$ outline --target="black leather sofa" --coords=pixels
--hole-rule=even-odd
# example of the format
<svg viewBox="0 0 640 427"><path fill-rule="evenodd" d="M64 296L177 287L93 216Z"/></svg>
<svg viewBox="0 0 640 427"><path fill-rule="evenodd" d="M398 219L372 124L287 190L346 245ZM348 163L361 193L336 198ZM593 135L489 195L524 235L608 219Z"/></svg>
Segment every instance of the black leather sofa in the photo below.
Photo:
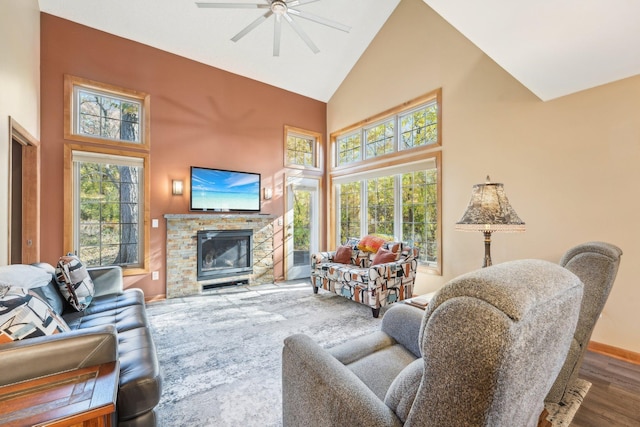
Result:
<svg viewBox="0 0 640 427"><path fill-rule="evenodd" d="M72 331L50 336L34 338L0 345L0 385L4 385L61 372L119 360L120 371L115 420L111 423L120 427L157 426L158 422L154 408L160 401L162 380L155 347L147 319L143 292L139 289L123 289L122 270L118 267L89 268L89 273L93 280L96 293L89 307L81 312L74 311L62 297L53 278L54 267L45 263L34 264L52 273L52 281L46 286L33 290L46 300L56 312L62 315Z"/></svg>

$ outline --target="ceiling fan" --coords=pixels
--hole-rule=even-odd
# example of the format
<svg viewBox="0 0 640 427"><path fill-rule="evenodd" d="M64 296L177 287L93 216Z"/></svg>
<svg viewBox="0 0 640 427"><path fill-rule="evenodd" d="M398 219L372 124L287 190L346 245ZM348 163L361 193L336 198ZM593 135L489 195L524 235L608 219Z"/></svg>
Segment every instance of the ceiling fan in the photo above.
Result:
<svg viewBox="0 0 640 427"><path fill-rule="evenodd" d="M236 42L246 35L267 19L273 15L275 17L273 47L273 56L279 56L280 50L281 29L282 21L287 21L299 36L314 53L318 53L320 50L306 33L293 18L293 16L305 19L346 32L351 31L350 27L326 18L297 9L292 8L310 3L316 2L321 0L264 0L264 3L225 3L195 2L199 8L230 8L253 9L267 9L267 11L234 36L231 40Z"/></svg>

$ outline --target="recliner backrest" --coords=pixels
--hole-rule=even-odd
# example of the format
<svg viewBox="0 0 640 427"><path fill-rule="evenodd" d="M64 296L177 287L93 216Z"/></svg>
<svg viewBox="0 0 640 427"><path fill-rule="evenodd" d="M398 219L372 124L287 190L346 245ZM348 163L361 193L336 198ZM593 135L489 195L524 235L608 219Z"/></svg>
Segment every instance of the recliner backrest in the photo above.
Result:
<svg viewBox="0 0 640 427"><path fill-rule="evenodd" d="M451 281L434 296L426 310L420 333L420 343L424 366L424 373L406 422L408 426L447 426L474 425L478 426L535 425L543 408L543 401L565 359L578 317L583 285L574 274L556 264L539 260L521 260L496 265L461 276Z"/></svg>
<svg viewBox="0 0 640 427"><path fill-rule="evenodd" d="M622 250L616 246L605 242L588 242L576 246L568 250L560 260L560 264L580 278L584 285L583 296L578 323L575 331L573 344L561 371L558 376L549 394L545 400L549 402L558 403L563 399L564 395L576 379L593 330L607 300L616 277L620 262Z"/></svg>

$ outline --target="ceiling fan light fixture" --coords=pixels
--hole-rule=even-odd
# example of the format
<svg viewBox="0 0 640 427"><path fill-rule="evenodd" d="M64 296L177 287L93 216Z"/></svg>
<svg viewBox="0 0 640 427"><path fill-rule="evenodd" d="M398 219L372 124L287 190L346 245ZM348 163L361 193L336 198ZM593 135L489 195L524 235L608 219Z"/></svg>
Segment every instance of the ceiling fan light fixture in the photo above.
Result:
<svg viewBox="0 0 640 427"><path fill-rule="evenodd" d="M272 12L276 15L282 16L283 15L287 13L288 8L286 2L282 0L273 0L271 4L270 8Z"/></svg>
<svg viewBox="0 0 640 427"><path fill-rule="evenodd" d="M332 20L315 15L314 14L293 8L295 7L317 2L321 0L260 0L260 3L233 3L211 2L195 2L199 8L231 8L254 9L266 9L268 10L230 39L234 42L237 42L273 15L275 20L274 31L273 56L279 56L280 52L281 23L283 19L288 23L314 54L319 53L319 49L299 24L293 19L292 15L297 18L301 18L348 33L351 29L350 27Z"/></svg>

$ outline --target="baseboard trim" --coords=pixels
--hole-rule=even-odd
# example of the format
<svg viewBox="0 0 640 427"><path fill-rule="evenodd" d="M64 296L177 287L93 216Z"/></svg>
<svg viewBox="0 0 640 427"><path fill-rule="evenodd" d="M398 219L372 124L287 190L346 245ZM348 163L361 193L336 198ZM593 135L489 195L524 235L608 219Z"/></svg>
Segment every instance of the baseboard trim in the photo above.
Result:
<svg viewBox="0 0 640 427"><path fill-rule="evenodd" d="M588 350L601 354L625 361L636 364L640 365L640 353L635 352L604 344L592 341L590 341L588 345Z"/></svg>
<svg viewBox="0 0 640 427"><path fill-rule="evenodd" d="M145 296L145 303L150 303L158 301L165 300L166 298L166 294L159 294L159 295L148 297Z"/></svg>

